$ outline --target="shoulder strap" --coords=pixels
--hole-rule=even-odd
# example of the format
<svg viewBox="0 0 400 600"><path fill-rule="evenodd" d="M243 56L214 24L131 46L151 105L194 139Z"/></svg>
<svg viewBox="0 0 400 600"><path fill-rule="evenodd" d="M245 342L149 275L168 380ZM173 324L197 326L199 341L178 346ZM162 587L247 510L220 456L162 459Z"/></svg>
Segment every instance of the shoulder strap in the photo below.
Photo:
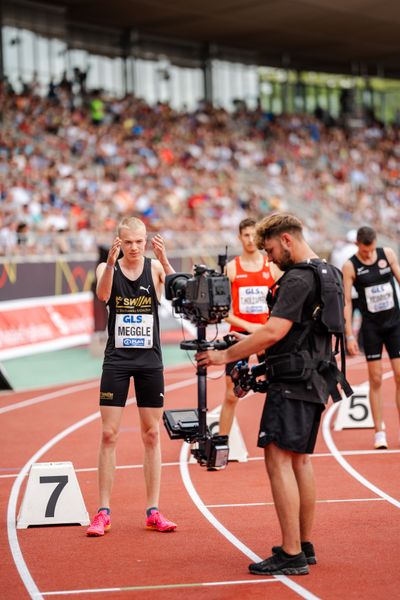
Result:
<svg viewBox="0 0 400 600"><path fill-rule="evenodd" d="M335 339L335 346L330 361L320 361L318 370L325 378L331 395L334 401L340 400L341 396L338 387L339 383L347 397L352 394L352 389L346 378L346 362L344 338L344 297L341 271L326 261L320 261L316 263L309 261L298 263L292 268L312 268L320 293L320 302L316 307L312 319L307 323L298 343L303 341L312 329L318 318ZM337 365L336 358L340 353L340 370Z"/></svg>

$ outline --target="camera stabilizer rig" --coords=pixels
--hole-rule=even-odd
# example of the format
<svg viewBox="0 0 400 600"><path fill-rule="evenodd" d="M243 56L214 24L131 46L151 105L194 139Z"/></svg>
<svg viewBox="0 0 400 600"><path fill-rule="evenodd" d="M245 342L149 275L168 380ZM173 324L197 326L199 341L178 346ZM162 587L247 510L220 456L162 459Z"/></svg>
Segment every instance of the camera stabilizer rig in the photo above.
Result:
<svg viewBox="0 0 400 600"><path fill-rule="evenodd" d="M198 352L213 349L223 349L236 340L230 336L225 336L224 340L210 342L206 340L206 328L208 324L218 323L228 316L231 299L229 280L223 273L227 258L226 254L218 256L218 263L220 267L220 273L203 265L194 265L194 276L186 273L176 273L166 276L165 293L167 300L171 300L174 311L194 323L197 328L197 339L182 342L179 348ZM182 439L193 445L191 452L199 464L208 468L222 468L226 466L229 452L228 437L212 433L207 425L207 367L197 365L197 376L198 406L194 409L183 409L163 411L163 420L170 439Z"/></svg>
<svg viewBox="0 0 400 600"><path fill-rule="evenodd" d="M197 409L182 409L164 411L163 416L164 424L171 439L182 439L191 444L195 444L191 452L199 464L208 468L222 468L227 465L229 452L228 439L227 435L212 434L207 424L207 390L206 386L207 370L205 366L197 366L197 379L198 405ZM238 340L229 335L224 336L224 339L210 342L205 339L206 327L198 327L198 336L196 340L185 341L180 344L180 348L186 350L203 351L213 349L224 349Z"/></svg>

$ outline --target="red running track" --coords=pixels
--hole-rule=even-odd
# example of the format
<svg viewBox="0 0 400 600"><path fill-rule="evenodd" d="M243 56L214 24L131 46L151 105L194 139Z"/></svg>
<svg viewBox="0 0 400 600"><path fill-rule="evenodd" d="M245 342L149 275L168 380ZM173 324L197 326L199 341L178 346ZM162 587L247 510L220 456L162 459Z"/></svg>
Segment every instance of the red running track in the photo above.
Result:
<svg viewBox="0 0 400 600"><path fill-rule="evenodd" d="M112 505L112 530L103 538L86 538L84 527L68 526L15 529L15 521L24 492L28 471L33 462L72 461L89 514L97 509L96 464L100 430L97 381L37 392L7 393L0 394L0 416L2 423L1 483L0 502L3 526L0 533L2 553L2 597L8 600L28 598L118 598L176 600L184 594L194 600L261 599L323 598L390 599L399 597L400 503L399 465L400 461L399 429L389 362L384 360L384 409L390 451L372 451L373 431L369 429L333 430L333 404L326 410L313 462L316 475L318 500L313 541L317 549L318 563L307 576L258 578L248 574L247 563L269 556L271 546L280 542L279 530L260 450L255 445L263 398L257 394L248 396L239 403L237 418L251 459L245 463L230 463L224 471L208 472L196 464L187 464L187 446L172 440L162 430L163 468L161 510L178 524L177 532L162 534L144 529L144 487L142 469L142 451L136 406L132 403L124 411ZM197 404L196 379L193 366L166 370L167 408L191 408ZM219 405L223 392L223 377L208 381L208 406L210 410ZM355 384L366 381L366 369L362 357L349 361L350 380ZM214 379L222 372L213 369L209 374Z"/></svg>

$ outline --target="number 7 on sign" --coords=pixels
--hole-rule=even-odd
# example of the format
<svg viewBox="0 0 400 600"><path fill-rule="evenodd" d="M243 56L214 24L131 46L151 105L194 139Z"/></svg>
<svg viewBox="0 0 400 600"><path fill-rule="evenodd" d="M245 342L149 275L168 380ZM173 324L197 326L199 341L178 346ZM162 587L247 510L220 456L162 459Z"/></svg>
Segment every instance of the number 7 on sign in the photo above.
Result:
<svg viewBox="0 0 400 600"><path fill-rule="evenodd" d="M47 504L45 513L45 517L48 518L54 517L56 504L62 491L68 482L68 475L60 475L58 476L40 476L39 481L41 483L56 483L58 484L53 491L49 499Z"/></svg>
<svg viewBox="0 0 400 600"><path fill-rule="evenodd" d="M79 486L77 478L71 460L62 462L34 463L31 467L25 492L21 505L17 521L17 528L26 528L30 526L72 524L88 525L90 521ZM53 488L48 484L52 484Z"/></svg>

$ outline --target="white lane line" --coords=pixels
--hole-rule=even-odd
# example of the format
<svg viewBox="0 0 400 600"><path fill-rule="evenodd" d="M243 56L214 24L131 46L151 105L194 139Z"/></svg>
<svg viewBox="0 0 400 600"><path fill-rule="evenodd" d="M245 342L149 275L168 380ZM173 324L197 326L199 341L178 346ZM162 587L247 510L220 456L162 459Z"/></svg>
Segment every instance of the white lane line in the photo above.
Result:
<svg viewBox="0 0 400 600"><path fill-rule="evenodd" d="M189 459L190 445L183 443L180 455L180 470L183 483L192 501L198 509L217 531L251 560L255 562L263 560L226 528L210 511L205 505L194 486L190 478L188 464ZM281 576L273 576L306 600L318 600L318 597L313 594L305 588L283 575Z"/></svg>
<svg viewBox="0 0 400 600"><path fill-rule="evenodd" d="M18 541L16 526L16 507L21 486L32 465L40 459L46 452L60 441L78 429L93 421L100 416L100 411L96 412L77 422L64 430L51 439L34 454L21 469L16 478L12 487L8 504L7 515L7 528L9 544L15 565L23 583L25 586L31 598L41 598L42 596L34 581L26 564ZM197 382L197 376L165 387L165 391L167 392L187 386L191 385ZM131 404L135 401L131 399L126 404Z"/></svg>
<svg viewBox="0 0 400 600"><path fill-rule="evenodd" d="M9 544L15 565L24 584L31 598L42 598L41 594L35 583L25 562L18 540L16 528L16 508L19 492L24 478L33 464L47 451L57 443L72 432L95 419L100 415L98 411L61 432L50 440L31 457L21 470L16 479L12 487L9 500L7 514L7 527Z"/></svg>
<svg viewBox="0 0 400 600"><path fill-rule="evenodd" d="M116 470L143 469L143 464L134 464L130 465L117 465L115 468ZM87 468L74 468L75 473L93 472L97 472L98 468L96 467L91 467ZM162 468L167 467L173 467L171 466L177 467L179 466L179 462L166 462L161 464ZM17 477L18 473L13 474L0 475L0 479L14 478ZM18 470L19 472L19 467Z"/></svg>
<svg viewBox="0 0 400 600"><path fill-rule="evenodd" d="M206 507L209 508L233 508L269 506L274 506L274 502L256 502L252 503L243 503L221 504L207 504ZM367 502L384 501L384 498L360 498L338 499L333 499L317 500L316 502L321 504L326 503L344 503L363 502Z"/></svg>
<svg viewBox="0 0 400 600"><path fill-rule="evenodd" d="M0 414L6 413L18 409L26 407L72 393L83 391L94 388L99 386L100 376L98 378L79 384L70 386L32 398L12 404L10 404L0 408ZM183 363L182 365L174 365L169 367L164 370L164 373L167 374L171 371L182 370L189 366Z"/></svg>
<svg viewBox="0 0 400 600"><path fill-rule="evenodd" d="M372 455L379 456L391 454L400 454L400 449L392 450L388 449L384 450L376 450L359 450L341 451L341 456L353 456ZM16 478L21 467L10 468L2 467L0 471L15 471L15 473L9 473L0 475L0 479ZM115 470L134 469L142 469L144 464L133 464L131 465L117 465ZM333 458L331 452L327 453L316 453L311 456L312 459L321 458ZM75 472L93 472L97 471L97 467L84 467L80 468L75 468ZM162 467L166 467L179 466L180 462L167 462L162 463ZM263 461L264 457L249 457L247 461ZM132 399L127 405L135 401Z"/></svg>
<svg viewBox="0 0 400 600"><path fill-rule="evenodd" d="M71 386L64 388L45 394L9 405L0 408L0 414L12 411L17 409L24 408L39 403L49 400L54 399L69 393L73 393L91 389L99 385L97 378L96 381L92 381L87 383Z"/></svg>
<svg viewBox="0 0 400 600"><path fill-rule="evenodd" d="M255 580L251 579L247 580L234 580L224 581L202 582L185 583L139 586L127 586L118 588L101 588L73 590L52 591L42 592L42 596L73 595L77 594L94 593L121 592L130 591L153 591L157 590L161 591L169 589L178 589L204 587L219 587L229 585L237 585L274 583L278 582L276 578L265 578Z"/></svg>
<svg viewBox="0 0 400 600"><path fill-rule="evenodd" d="M400 508L400 502L376 486L364 477L345 460L343 456L334 443L331 432L331 422L334 414L338 408L338 403L334 403L329 408L323 421L322 428L323 436L326 444L332 455L343 468L347 472L360 483L377 495L393 505L397 508ZM393 376L393 372L390 371L383 374L383 379L388 379ZM367 381L360 385L367 385Z"/></svg>
<svg viewBox="0 0 400 600"><path fill-rule="evenodd" d="M378 455L398 454L400 453L400 449L372 449L370 450L357 450L341 451L341 454L345 456L354 456L371 455L375 455L380 456ZM312 458L332 457L332 453L318 453L312 455Z"/></svg>
<svg viewBox="0 0 400 600"><path fill-rule="evenodd" d="M371 455L380 456L378 455L398 454L400 453L400 449L373 449L369 450L344 450L340 453L345 456ZM329 452L324 453L317 453L310 455L310 459L325 458L332 458L332 454ZM249 457L247 461L264 461L264 456L258 456L256 457Z"/></svg>

